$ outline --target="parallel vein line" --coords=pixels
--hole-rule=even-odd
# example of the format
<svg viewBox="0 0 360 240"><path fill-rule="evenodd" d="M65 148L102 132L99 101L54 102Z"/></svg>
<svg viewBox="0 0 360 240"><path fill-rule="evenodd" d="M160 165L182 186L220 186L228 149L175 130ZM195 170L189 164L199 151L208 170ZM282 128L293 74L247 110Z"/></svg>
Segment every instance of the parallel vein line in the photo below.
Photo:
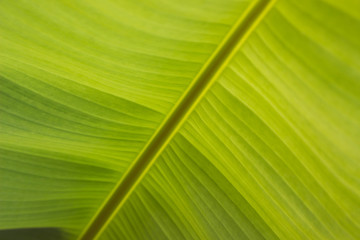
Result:
<svg viewBox="0 0 360 240"><path fill-rule="evenodd" d="M177 103L164 120L160 126L115 187L83 232L80 236L79 240L91 240L97 238L111 221L146 174L157 158L165 148L200 101L225 68L237 51L273 6L277 0L255 0L250 5L243 15L239 19L232 28L219 46L199 72Z"/></svg>

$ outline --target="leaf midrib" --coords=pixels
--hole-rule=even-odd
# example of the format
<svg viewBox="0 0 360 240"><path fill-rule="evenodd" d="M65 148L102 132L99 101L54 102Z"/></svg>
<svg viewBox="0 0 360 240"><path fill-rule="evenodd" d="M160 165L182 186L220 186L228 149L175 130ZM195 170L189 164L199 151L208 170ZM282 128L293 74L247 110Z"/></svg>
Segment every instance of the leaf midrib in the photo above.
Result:
<svg viewBox="0 0 360 240"><path fill-rule="evenodd" d="M253 0L251 4L238 20L215 51L201 69L187 89L167 116L129 168L125 173L94 216L78 239L83 240L87 240L94 239L100 235L126 201L136 187L141 181L159 156L203 97L225 68L229 62L238 50L273 6L277 0Z"/></svg>

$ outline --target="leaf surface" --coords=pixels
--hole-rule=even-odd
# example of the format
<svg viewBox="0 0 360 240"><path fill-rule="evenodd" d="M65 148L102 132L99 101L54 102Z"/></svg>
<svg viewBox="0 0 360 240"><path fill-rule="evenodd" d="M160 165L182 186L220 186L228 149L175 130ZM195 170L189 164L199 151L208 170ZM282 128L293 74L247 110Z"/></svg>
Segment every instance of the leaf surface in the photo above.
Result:
<svg viewBox="0 0 360 240"><path fill-rule="evenodd" d="M154 155L152 163L132 182L129 197L111 210L116 216L97 232L100 239L359 239L360 205L359 197L360 77L360 19L355 10L360 8L357 1L348 0L341 5L335 1L279 1L246 40L229 63L223 57L217 65L226 64L213 74L215 84L198 101L190 102L192 114L174 129L174 139L161 143L158 157ZM13 235L12 229L31 229L29 235L49 229L57 234L60 228L64 239L75 239L86 231L109 199L112 190L133 167L134 162L172 115L178 104L204 68L208 69L230 31L242 17L251 1L143 1L39 1L2 1L0 28L1 135L0 140L0 227Z"/></svg>
<svg viewBox="0 0 360 240"><path fill-rule="evenodd" d="M359 238L359 173L359 84L359 45L354 34L348 27L359 28L358 22L327 3L280 1L246 42L159 158L156 163L99 239L155 239L159 236L163 239L353 239ZM331 28L326 27L334 19L337 24Z"/></svg>

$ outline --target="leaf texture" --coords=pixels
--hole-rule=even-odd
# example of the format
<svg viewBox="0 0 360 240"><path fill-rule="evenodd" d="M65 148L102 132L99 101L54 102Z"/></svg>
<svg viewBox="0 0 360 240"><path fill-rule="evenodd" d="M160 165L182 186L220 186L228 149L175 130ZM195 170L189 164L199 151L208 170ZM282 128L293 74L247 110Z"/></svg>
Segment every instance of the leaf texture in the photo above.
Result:
<svg viewBox="0 0 360 240"><path fill-rule="evenodd" d="M359 184L360 128L360 5L358 1L313 0L280 0L250 36L201 101L112 220L99 235L100 239L360 239L360 206ZM251 1L138 1L67 1L5 1L0 2L0 82L1 86L0 143L0 239L10 233L23 234L24 228L32 237L44 230L61 239L77 239L91 221L110 193L169 113L177 101L238 19L249 5Z"/></svg>
<svg viewBox="0 0 360 240"><path fill-rule="evenodd" d="M0 229L27 228L61 228L75 238L84 228L124 172L160 124L183 91L217 46L248 3L247 1L230 1L225 5L215 1L182 3L151 1L138 3L133 1L24 1L1 1L0 8L2 19L0 23L1 131Z"/></svg>
<svg viewBox="0 0 360 240"><path fill-rule="evenodd" d="M206 239L359 239L359 234L359 140L360 114L359 108L360 46L353 29L359 29L359 22L329 3L309 1L280 1L248 40L161 156L140 185L119 212L117 216L99 239L155 239ZM337 24L327 28L329 22Z"/></svg>

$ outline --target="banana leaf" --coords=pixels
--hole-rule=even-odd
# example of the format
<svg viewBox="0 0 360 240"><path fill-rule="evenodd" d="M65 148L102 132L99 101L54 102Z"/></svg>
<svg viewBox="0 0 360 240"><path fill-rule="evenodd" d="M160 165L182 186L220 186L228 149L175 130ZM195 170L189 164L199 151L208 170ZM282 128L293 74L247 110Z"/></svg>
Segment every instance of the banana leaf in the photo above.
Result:
<svg viewBox="0 0 360 240"><path fill-rule="evenodd" d="M0 237L4 240L51 239L55 240L181 239L360 239L360 2L355 0L186 0L182 1L156 0L58 0L2 0L0 6Z"/></svg>

